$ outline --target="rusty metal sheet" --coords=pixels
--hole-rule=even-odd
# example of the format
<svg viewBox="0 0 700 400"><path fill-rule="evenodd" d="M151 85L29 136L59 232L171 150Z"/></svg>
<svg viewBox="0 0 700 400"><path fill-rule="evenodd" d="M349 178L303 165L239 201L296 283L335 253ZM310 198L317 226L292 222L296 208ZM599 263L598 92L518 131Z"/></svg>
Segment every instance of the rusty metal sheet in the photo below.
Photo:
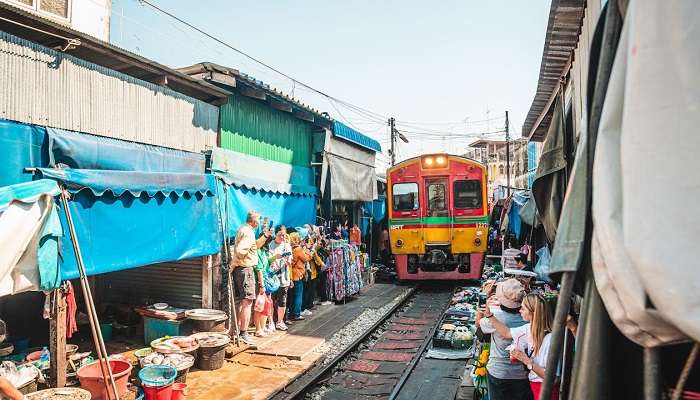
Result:
<svg viewBox="0 0 700 400"><path fill-rule="evenodd" d="M421 343L416 341L415 342L407 341L382 341L384 342L379 342L375 344L374 348L378 349L387 350L412 349L416 349L420 347Z"/></svg>
<svg viewBox="0 0 700 400"><path fill-rule="evenodd" d="M425 333L408 333L404 334L398 333L387 333L383 335L383 338L389 340L421 340L425 338Z"/></svg>
<svg viewBox="0 0 700 400"><path fill-rule="evenodd" d="M395 321L395 322L399 324L418 325L426 325L433 321L431 321L427 319L405 318L400 318Z"/></svg>
<svg viewBox="0 0 700 400"><path fill-rule="evenodd" d="M365 351L360 354L360 358L368 360L380 361L397 362L409 362L413 358L414 354L412 353L386 352L369 351Z"/></svg>
<svg viewBox="0 0 700 400"><path fill-rule="evenodd" d="M428 328L427 326L415 325L397 324L393 324L388 327L388 330L393 331L408 331L421 332L427 330Z"/></svg>

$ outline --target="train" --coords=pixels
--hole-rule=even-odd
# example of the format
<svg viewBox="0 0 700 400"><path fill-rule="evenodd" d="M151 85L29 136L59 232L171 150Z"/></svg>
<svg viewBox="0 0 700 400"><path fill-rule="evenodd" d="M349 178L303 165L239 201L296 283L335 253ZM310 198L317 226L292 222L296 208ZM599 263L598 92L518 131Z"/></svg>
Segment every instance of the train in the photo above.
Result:
<svg viewBox="0 0 700 400"><path fill-rule="evenodd" d="M387 204L390 247L395 258L397 277L403 281L438 280L467 280L480 279L488 243L489 228L487 170L483 164L464 157L447 154L427 154L400 162L387 170Z"/></svg>

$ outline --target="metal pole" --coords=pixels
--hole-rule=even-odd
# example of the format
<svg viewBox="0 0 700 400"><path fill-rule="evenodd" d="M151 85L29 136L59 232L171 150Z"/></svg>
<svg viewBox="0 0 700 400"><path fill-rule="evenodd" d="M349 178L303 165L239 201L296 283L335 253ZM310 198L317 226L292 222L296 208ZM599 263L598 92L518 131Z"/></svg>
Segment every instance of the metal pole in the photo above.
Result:
<svg viewBox="0 0 700 400"><path fill-rule="evenodd" d="M395 142L396 138L395 133L395 119L392 117L390 117L388 123L390 127L390 143L391 151L390 149L391 155L391 166L395 166Z"/></svg>
<svg viewBox="0 0 700 400"><path fill-rule="evenodd" d="M560 358L566 329L566 320L568 312L576 274L575 272L565 272L562 274L561 285L552 327L550 349L547 360L546 374L544 378L540 395L540 400L546 400L550 399L553 388L557 370L557 366Z"/></svg>
<svg viewBox="0 0 700 400"><path fill-rule="evenodd" d="M506 164L507 186L507 197L510 197L511 192L510 187L510 146L509 123L509 119L508 110L505 113L505 127L506 137L505 135L506 143Z"/></svg>
<svg viewBox="0 0 700 400"><path fill-rule="evenodd" d="M660 370L660 351L658 347L649 347L644 349L644 400L661 400Z"/></svg>
<svg viewBox="0 0 700 400"><path fill-rule="evenodd" d="M99 321L94 307L94 303L87 278L80 248L68 202L68 197L65 187L61 184L61 199L69 230L79 272L82 291L85 298L86 308L96 349L108 399L119 400L118 392L107 356L107 352L99 325Z"/></svg>

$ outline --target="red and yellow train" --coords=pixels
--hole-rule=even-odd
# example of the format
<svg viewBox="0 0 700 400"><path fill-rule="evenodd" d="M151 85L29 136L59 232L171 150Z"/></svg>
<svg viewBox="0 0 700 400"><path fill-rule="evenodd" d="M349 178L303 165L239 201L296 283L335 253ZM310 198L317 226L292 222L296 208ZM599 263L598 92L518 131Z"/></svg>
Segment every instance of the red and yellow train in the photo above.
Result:
<svg viewBox="0 0 700 400"><path fill-rule="evenodd" d="M387 172L387 186L389 234L392 252L395 256L397 273L400 280L459 280L480 278L488 240L487 172L485 166L467 158L445 154L430 154L406 160L390 168Z"/></svg>

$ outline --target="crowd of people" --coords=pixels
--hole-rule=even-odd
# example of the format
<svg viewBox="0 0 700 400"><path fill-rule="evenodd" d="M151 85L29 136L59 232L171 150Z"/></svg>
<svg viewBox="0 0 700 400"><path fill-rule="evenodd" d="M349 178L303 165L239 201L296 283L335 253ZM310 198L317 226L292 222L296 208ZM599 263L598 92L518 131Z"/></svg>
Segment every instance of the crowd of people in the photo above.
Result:
<svg viewBox="0 0 700 400"><path fill-rule="evenodd" d="M529 278L507 278L500 282L487 281L484 285L483 289L487 296L486 305L480 308L477 314L477 326L482 334L490 335L489 359L486 368L488 372L488 391L490 400L538 400L545 371L550 367L547 363L551 337L553 314L552 307L542 294L529 290ZM577 324L571 317L566 325L575 338ZM558 399L558 391L554 390L550 399ZM518 264L523 264L523 256L517 255Z"/></svg>
<svg viewBox="0 0 700 400"><path fill-rule="evenodd" d="M306 316L311 315L317 304L330 301L326 297L324 288L325 280L321 279L328 256L328 240L344 240L359 246L361 242L361 233L357 224L349 229L347 223L339 224L326 236L318 226L306 225L300 228L294 228L281 225L275 227L261 226L260 215L255 211L250 211L247 215L246 222L237 232L233 245L231 267L237 305L238 329L240 340L249 345L255 345L255 337L265 337L276 331L286 331L289 324L304 320ZM252 319L255 329L254 335L247 332Z"/></svg>

